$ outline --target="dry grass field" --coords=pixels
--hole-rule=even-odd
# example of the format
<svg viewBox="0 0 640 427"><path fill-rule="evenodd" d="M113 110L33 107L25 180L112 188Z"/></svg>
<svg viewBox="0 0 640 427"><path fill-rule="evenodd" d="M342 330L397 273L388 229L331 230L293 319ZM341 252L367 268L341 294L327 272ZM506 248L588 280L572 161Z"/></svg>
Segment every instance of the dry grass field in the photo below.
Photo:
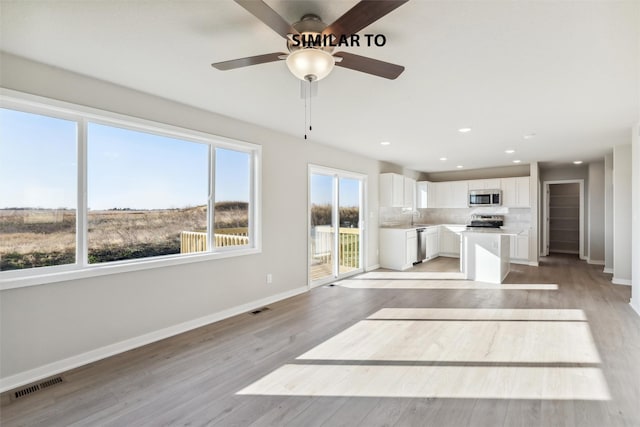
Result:
<svg viewBox="0 0 640 427"><path fill-rule="evenodd" d="M88 248L89 262L93 263L180 253L180 231L205 231L207 226L207 214L205 205L181 209L90 211L88 215ZM23 209L0 209L0 271L45 266L75 263L76 217L75 210ZM243 202L220 202L215 205L216 214L215 229L247 227L248 221L248 205Z"/></svg>

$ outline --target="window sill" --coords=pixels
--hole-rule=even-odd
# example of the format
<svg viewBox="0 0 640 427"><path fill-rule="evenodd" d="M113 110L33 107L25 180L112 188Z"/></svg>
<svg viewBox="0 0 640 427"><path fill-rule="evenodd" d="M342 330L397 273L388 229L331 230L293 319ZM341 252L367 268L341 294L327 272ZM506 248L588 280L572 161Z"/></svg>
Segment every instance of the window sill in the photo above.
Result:
<svg viewBox="0 0 640 427"><path fill-rule="evenodd" d="M3 273L0 273L0 291L79 279L136 271L207 261L261 253L261 248L247 248L237 250L213 253L201 253L189 255L168 256L159 258L118 261L100 265L91 265L84 268L80 267L76 269L56 272L41 273L33 272L35 274L2 278Z"/></svg>

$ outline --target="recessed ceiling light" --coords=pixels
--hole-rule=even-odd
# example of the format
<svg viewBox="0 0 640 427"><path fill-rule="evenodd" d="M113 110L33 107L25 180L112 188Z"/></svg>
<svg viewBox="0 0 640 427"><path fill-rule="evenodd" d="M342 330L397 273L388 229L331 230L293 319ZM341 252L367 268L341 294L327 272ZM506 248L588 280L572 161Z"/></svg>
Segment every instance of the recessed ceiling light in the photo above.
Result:
<svg viewBox="0 0 640 427"><path fill-rule="evenodd" d="M442 157L438 160L442 161L446 161L447 159L447 157Z"/></svg>
<svg viewBox="0 0 640 427"><path fill-rule="evenodd" d="M466 128L461 128L457 130L462 133L466 133L471 131L471 128L465 127Z"/></svg>
<svg viewBox="0 0 640 427"><path fill-rule="evenodd" d="M456 168L460 169L464 167L463 165L457 165Z"/></svg>
<svg viewBox="0 0 640 427"><path fill-rule="evenodd" d="M522 137L525 139L530 139L535 137L537 135L534 133L529 133L531 134L526 134Z"/></svg>
<svg viewBox="0 0 640 427"><path fill-rule="evenodd" d="M391 144L391 142L387 141L382 141L380 144L384 146L387 146Z"/></svg>
<svg viewBox="0 0 640 427"><path fill-rule="evenodd" d="M517 159L512 161L514 162L512 163L521 163L521 160Z"/></svg>
<svg viewBox="0 0 640 427"><path fill-rule="evenodd" d="M583 163L583 161L579 160L575 160L577 161L573 161L574 164L579 165Z"/></svg>
<svg viewBox="0 0 640 427"><path fill-rule="evenodd" d="M511 149L508 149L506 150L505 151L506 154L511 154L515 153L515 150Z"/></svg>

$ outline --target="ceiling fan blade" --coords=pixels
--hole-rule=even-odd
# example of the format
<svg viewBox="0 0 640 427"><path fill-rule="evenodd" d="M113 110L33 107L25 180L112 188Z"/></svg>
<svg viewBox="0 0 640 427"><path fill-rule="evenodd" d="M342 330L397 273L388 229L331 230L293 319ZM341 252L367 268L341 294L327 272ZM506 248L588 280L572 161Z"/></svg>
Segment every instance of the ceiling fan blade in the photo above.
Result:
<svg viewBox="0 0 640 427"><path fill-rule="evenodd" d="M249 66L265 63L278 61L286 58L287 54L277 52L255 56L220 62L210 64L215 68L219 70L229 70Z"/></svg>
<svg viewBox="0 0 640 427"><path fill-rule="evenodd" d="M397 8L409 0L362 0L325 29L322 33L323 35L332 34L337 38L343 35L350 35L358 32L369 25Z"/></svg>
<svg viewBox="0 0 640 427"><path fill-rule="evenodd" d="M333 55L337 58L342 58L342 61L336 61L335 65L338 66L374 75L392 80L395 79L404 71L405 67L398 65L346 52L338 52Z"/></svg>
<svg viewBox="0 0 640 427"><path fill-rule="evenodd" d="M296 30L276 12L263 1L261 0L236 0L234 1L252 14L284 38L286 38L288 34L298 34L298 31Z"/></svg>

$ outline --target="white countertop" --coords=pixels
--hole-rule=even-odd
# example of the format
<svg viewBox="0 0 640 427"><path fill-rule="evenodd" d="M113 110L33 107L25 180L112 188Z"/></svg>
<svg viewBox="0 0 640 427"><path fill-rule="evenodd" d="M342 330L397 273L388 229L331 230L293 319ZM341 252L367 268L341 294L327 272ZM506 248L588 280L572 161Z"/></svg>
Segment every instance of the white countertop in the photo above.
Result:
<svg viewBox="0 0 640 427"><path fill-rule="evenodd" d="M453 227L461 227L465 229L466 225L458 224L415 224L413 225L408 225L386 226L381 226L380 229L403 230L409 231L413 229L424 228L444 226Z"/></svg>
<svg viewBox="0 0 640 427"><path fill-rule="evenodd" d="M470 229L466 228L460 232L462 233L469 234L477 233L480 234L487 234L508 235L517 235L521 234L525 231L521 229L505 228L486 228L478 227Z"/></svg>

